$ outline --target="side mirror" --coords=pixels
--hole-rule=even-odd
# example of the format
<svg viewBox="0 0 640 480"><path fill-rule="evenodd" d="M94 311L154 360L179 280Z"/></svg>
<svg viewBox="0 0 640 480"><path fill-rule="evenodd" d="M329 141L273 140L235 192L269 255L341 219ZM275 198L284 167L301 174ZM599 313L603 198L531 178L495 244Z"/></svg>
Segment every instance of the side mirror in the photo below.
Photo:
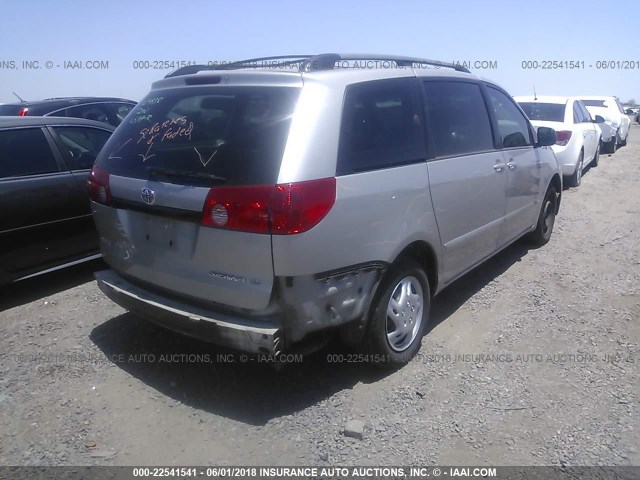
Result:
<svg viewBox="0 0 640 480"><path fill-rule="evenodd" d="M632 115L634 114L633 110L629 109L626 109L625 112L627 115Z"/></svg>
<svg viewBox="0 0 640 480"><path fill-rule="evenodd" d="M537 140L538 138L537 146L551 146L555 144L557 140L557 136L556 132L553 128L543 127L539 127L537 130Z"/></svg>
<svg viewBox="0 0 640 480"><path fill-rule="evenodd" d="M596 115L594 121L594 123L605 123L605 119L601 116L600 115Z"/></svg>

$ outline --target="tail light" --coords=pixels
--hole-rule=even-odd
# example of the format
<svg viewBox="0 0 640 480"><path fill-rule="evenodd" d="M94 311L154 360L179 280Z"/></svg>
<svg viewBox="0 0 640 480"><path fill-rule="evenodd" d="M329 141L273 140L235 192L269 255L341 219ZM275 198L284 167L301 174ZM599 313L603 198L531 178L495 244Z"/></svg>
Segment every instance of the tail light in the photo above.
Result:
<svg viewBox="0 0 640 480"><path fill-rule="evenodd" d="M22 117L22 116L26 116L28 112L28 108L26 107L21 107L19 111L18 115Z"/></svg>
<svg viewBox="0 0 640 480"><path fill-rule="evenodd" d="M94 165L88 179L87 184L90 198L95 202L106 205L110 204L112 199L109 184L109 173Z"/></svg>
<svg viewBox="0 0 640 480"><path fill-rule="evenodd" d="M311 181L265 186L215 187L210 190L205 202L201 224L205 226L256 233L285 235L301 233L311 229L321 221L333 207L336 194L336 182L334 177Z"/></svg>
<svg viewBox="0 0 640 480"><path fill-rule="evenodd" d="M240 186L238 187L228 187L212 188L207 196L201 224L205 226L257 233L269 233L269 202L274 186Z"/></svg>
<svg viewBox="0 0 640 480"><path fill-rule="evenodd" d="M571 131L557 131L557 136L556 145L565 146L567 145L571 137L572 133Z"/></svg>

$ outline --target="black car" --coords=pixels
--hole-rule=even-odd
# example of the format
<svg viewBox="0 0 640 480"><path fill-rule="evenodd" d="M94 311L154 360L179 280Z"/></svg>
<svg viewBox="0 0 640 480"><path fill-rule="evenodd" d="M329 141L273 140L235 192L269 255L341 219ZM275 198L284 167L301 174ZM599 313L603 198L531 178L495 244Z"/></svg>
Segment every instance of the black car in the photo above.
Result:
<svg viewBox="0 0 640 480"><path fill-rule="evenodd" d="M136 105L135 101L120 98L102 97L71 97L67 98L53 98L40 101L25 102L0 105L0 116L48 116L81 118L103 122L114 126L118 126L131 109Z"/></svg>
<svg viewBox="0 0 640 480"><path fill-rule="evenodd" d="M37 274L99 257L98 238L91 215L87 185L87 177L99 152L115 128L101 122L72 118L44 117L0 117L0 285Z"/></svg>

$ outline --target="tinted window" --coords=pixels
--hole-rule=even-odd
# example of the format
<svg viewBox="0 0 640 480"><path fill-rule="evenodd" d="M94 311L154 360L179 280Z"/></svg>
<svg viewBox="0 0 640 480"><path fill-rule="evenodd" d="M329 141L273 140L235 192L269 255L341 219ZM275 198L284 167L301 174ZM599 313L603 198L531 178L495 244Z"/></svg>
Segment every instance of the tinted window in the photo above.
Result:
<svg viewBox="0 0 640 480"><path fill-rule="evenodd" d="M585 106L600 107L605 107L605 103L604 100L585 100L583 99L581 100Z"/></svg>
<svg viewBox="0 0 640 480"><path fill-rule="evenodd" d="M92 167L100 151L110 136L110 132L93 128L81 127L54 127L61 144L60 147L67 165L71 170L88 169Z"/></svg>
<svg viewBox="0 0 640 480"><path fill-rule="evenodd" d="M578 107L582 113L584 118L583 121L586 122L591 122L592 118L590 114L584 105L579 101L575 101L578 106Z"/></svg>
<svg viewBox="0 0 640 480"><path fill-rule="evenodd" d="M115 126L119 125L124 119L129 112L133 109L134 105L121 103L115 103L110 105L111 111L112 109L111 121L110 123Z"/></svg>
<svg viewBox="0 0 640 480"><path fill-rule="evenodd" d="M67 110L69 109L63 108L65 109L58 110L47 115L48 116L63 117L67 117Z"/></svg>
<svg viewBox="0 0 640 480"><path fill-rule="evenodd" d="M0 131L0 177L23 176L55 172L59 170L45 136L40 128L31 128Z"/></svg>
<svg viewBox="0 0 640 480"><path fill-rule="evenodd" d="M292 117L299 93L299 88L275 87L212 87L208 86L164 90L160 93L153 93L137 104L107 143L97 161L97 165L113 174L139 178L151 178L180 183L211 185L212 179L201 177L214 175L226 179L225 185L271 184L276 183ZM196 173L201 178L193 178Z"/></svg>
<svg viewBox="0 0 640 480"><path fill-rule="evenodd" d="M503 147L510 148L532 145L532 141L527 119L519 110L513 100L502 92L494 88L489 87L487 88L490 105L494 112L498 127L498 131Z"/></svg>
<svg viewBox="0 0 640 480"><path fill-rule="evenodd" d="M573 122L576 123L580 123L584 122L585 119L583 114L578 105L575 101L573 107Z"/></svg>
<svg viewBox="0 0 640 480"><path fill-rule="evenodd" d="M494 149L494 145L489 117L479 85L471 83L450 81L429 81L424 83L424 97L427 120L432 136L432 143L436 156L462 155Z"/></svg>
<svg viewBox="0 0 640 480"><path fill-rule="evenodd" d="M18 115L22 107L23 106L17 105L0 105L0 116L13 116Z"/></svg>
<svg viewBox="0 0 640 480"><path fill-rule="evenodd" d="M81 105L73 107L67 108L67 116L72 117L83 118L102 122L109 123L109 119L108 114L106 107L102 104L90 104L88 105Z"/></svg>
<svg viewBox="0 0 640 480"><path fill-rule="evenodd" d="M530 120L564 122L565 111L566 105L564 104L533 102L519 102L520 107L521 107Z"/></svg>
<svg viewBox="0 0 640 480"><path fill-rule="evenodd" d="M402 165L425 160L425 147L418 87L414 79L394 79L363 83L349 86L346 91L343 114L341 135L337 168L337 175L342 175Z"/></svg>

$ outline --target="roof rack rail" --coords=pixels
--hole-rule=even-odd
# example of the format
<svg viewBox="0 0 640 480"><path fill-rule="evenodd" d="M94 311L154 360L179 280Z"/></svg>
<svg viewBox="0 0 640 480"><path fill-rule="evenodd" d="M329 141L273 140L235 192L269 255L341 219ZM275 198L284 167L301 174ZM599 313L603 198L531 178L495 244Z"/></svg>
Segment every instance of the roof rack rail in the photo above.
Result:
<svg viewBox="0 0 640 480"><path fill-rule="evenodd" d="M326 53L311 57L301 69L305 71L311 71L333 69L338 61L351 61L368 60L380 62L393 62L399 67L410 67L416 65L427 65L445 68L451 68L457 71L467 73L471 73L467 68L459 64L444 62L416 57L370 54L346 54Z"/></svg>
<svg viewBox="0 0 640 480"><path fill-rule="evenodd" d="M166 75L165 78L169 78L177 76L187 75L207 70L228 70L245 68L249 68L253 66L258 66L259 63L270 62L268 66L271 68L280 68L284 66L293 65L297 63L302 63L315 55L279 55L277 56L260 57L219 64L199 65L191 65L180 68ZM282 60L282 62L277 62L277 60Z"/></svg>
<svg viewBox="0 0 640 480"><path fill-rule="evenodd" d="M293 65L300 64L298 71L303 72L330 70L336 68L336 63L342 61L353 61L368 60L380 62L393 62L398 67L410 67L416 65L427 65L436 67L449 68L466 73L471 73L467 68L459 64L438 61L414 57L371 54L347 54L326 53L314 55L285 55L253 58L224 64L208 65L193 65L182 67L168 74L165 78L187 75L206 70L229 70L256 67L259 63L270 62L267 66L271 68L281 68Z"/></svg>

